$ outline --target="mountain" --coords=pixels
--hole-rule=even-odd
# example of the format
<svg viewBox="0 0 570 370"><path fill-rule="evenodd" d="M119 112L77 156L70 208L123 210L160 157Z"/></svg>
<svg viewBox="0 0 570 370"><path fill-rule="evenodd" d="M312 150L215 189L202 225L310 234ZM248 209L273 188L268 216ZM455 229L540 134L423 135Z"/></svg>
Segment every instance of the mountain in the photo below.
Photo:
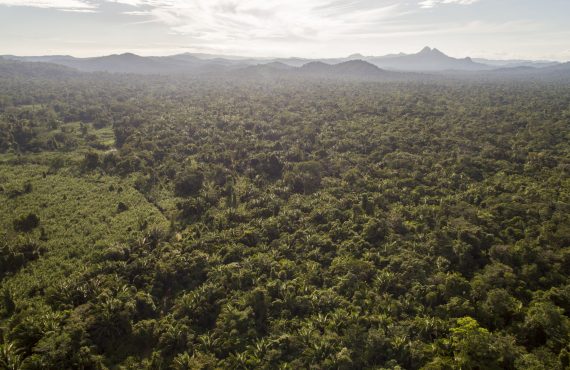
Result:
<svg viewBox="0 0 570 370"><path fill-rule="evenodd" d="M368 58L360 54L353 54L347 57L335 58L309 59L303 58L285 58L275 59L275 61L296 67L302 67L302 66L312 62L318 62L325 63L331 65L339 64L345 62L355 60L364 60Z"/></svg>
<svg viewBox="0 0 570 370"><path fill-rule="evenodd" d="M77 58L70 56L38 56L30 57L4 56L5 59L32 62L48 62L72 68L84 72L99 72L122 73L147 74L195 73L200 69L217 63L206 61L187 55L180 55L164 57L144 57L131 53L125 53L98 57L86 58Z"/></svg>
<svg viewBox="0 0 570 370"><path fill-rule="evenodd" d="M246 66L241 68L229 70L226 75L229 77L236 76L243 78L271 78L291 76L294 75L294 72L297 68L278 62L270 62L268 63L259 64L251 66Z"/></svg>
<svg viewBox="0 0 570 370"><path fill-rule="evenodd" d="M384 57L370 57L365 60L381 68L393 70L408 71L435 71L458 70L467 71L486 70L491 68L489 66L475 62L470 58L459 59L448 56L437 49L426 47L416 54L404 55L392 55Z"/></svg>
<svg viewBox="0 0 570 370"><path fill-rule="evenodd" d="M540 81L552 83L554 82L559 83L566 84L570 82L570 63L560 63L555 65L544 67L523 66L494 68L486 71L451 71L445 74L445 76L469 80L486 81L497 81L501 80L506 81Z"/></svg>
<svg viewBox="0 0 570 370"><path fill-rule="evenodd" d="M196 53L185 53L179 54L174 56L190 56L202 60L207 60L220 59L232 61L245 61L256 60L260 62L266 62L271 60L274 58L267 58L269 57L261 58L254 58L246 56L228 55L218 54Z"/></svg>
<svg viewBox="0 0 570 370"><path fill-rule="evenodd" d="M368 62L361 60L352 60L334 64L328 64L320 61L310 62L296 69L301 76L308 77L334 79L370 81L377 80L400 80L408 78L408 74L403 73L386 71Z"/></svg>
<svg viewBox="0 0 570 370"><path fill-rule="evenodd" d="M261 66L275 70L282 70L280 71L287 70L291 70L295 68L293 67L283 63L277 62L269 62L271 63L264 64Z"/></svg>
<svg viewBox="0 0 570 370"><path fill-rule="evenodd" d="M67 55L60 55L38 56L22 56L8 55L4 55L0 56L7 60L19 61L28 62L40 62L51 63L55 61L70 60L76 59L74 57Z"/></svg>
<svg viewBox="0 0 570 370"><path fill-rule="evenodd" d="M247 78L291 78L304 80L309 79L341 80L348 81L392 81L396 80L401 81L410 79L410 73L393 72L385 71L370 63L360 60L353 60L334 64L330 64L319 61L311 61L299 67L294 67L281 62L273 62L237 69L227 73L226 76L230 77ZM418 74L417 77L424 78Z"/></svg>
<svg viewBox="0 0 570 370"><path fill-rule="evenodd" d="M300 71L304 73L315 74L324 74L331 73L333 68L333 66L329 64L319 61L313 61L305 64L300 67Z"/></svg>
<svg viewBox="0 0 570 370"><path fill-rule="evenodd" d="M124 73L149 74L164 74L177 71L183 71L188 69L192 64L191 62L174 60L163 58L142 57L131 53L117 55L116 54L107 56L91 58L79 58L60 60L54 60L53 62L80 70L86 72L101 72Z"/></svg>
<svg viewBox="0 0 570 370"><path fill-rule="evenodd" d="M497 74L498 73L513 73L511 74L518 73L534 73L538 71L539 70L535 67L530 66L526 66L522 65L524 66L504 67L493 69L488 72Z"/></svg>
<svg viewBox="0 0 570 370"><path fill-rule="evenodd" d="M565 62L567 63L562 63L552 66L538 69L539 75L546 79L554 80L566 84L570 83L570 62Z"/></svg>
<svg viewBox="0 0 570 370"><path fill-rule="evenodd" d="M416 72L473 72L515 68L516 73L533 72L529 69L520 69L521 67L540 68L548 68L558 66L557 62L541 61L507 60L503 61L465 58L461 59L451 57L436 49L426 47L416 54L391 54L383 56L365 56L361 54L353 54L347 57L318 59L296 58L254 58L193 53L186 53L168 56L155 56L145 57L128 53L89 58L77 58L65 55L20 57L6 54L3 59L31 62L47 62L69 67L85 72L99 72L149 74L209 74L239 71L248 74L272 75L278 71L282 73L286 72L285 66L298 68L302 70L292 73L304 73L316 75L338 74L355 76L376 75L382 72L386 75L387 71ZM244 70L247 66L252 69Z"/></svg>
<svg viewBox="0 0 570 370"><path fill-rule="evenodd" d="M28 77L42 79L61 79L76 76L79 74L76 70L57 64L42 62L27 62L4 57L0 57L0 78Z"/></svg>
<svg viewBox="0 0 570 370"><path fill-rule="evenodd" d="M560 64L559 62L551 61L544 61L522 60L496 60L481 58L473 58L473 61L478 63L485 64L489 66L504 68L532 67L538 68L554 66Z"/></svg>
<svg viewBox="0 0 570 370"><path fill-rule="evenodd" d="M329 74L331 73L339 75L355 75L368 76L383 73L381 69L374 65L365 61L359 60L354 60L352 61L348 61L332 65L320 61L310 62L304 65L300 69L301 71L306 73L323 74Z"/></svg>
<svg viewBox="0 0 570 370"><path fill-rule="evenodd" d="M282 63L290 66L297 67L301 67L307 63L319 61L319 60L291 57L293 58L281 58L275 59L272 61Z"/></svg>
<svg viewBox="0 0 570 370"><path fill-rule="evenodd" d="M190 62L196 66L201 65L203 66L208 65L212 65L232 67L238 66L255 65L263 63L267 63L271 59L255 59L244 57L240 58L232 56L225 57L207 54L202 54L184 53L160 58L168 60Z"/></svg>
<svg viewBox="0 0 570 370"><path fill-rule="evenodd" d="M361 60L352 60L337 64L333 66L333 72L340 75L363 76L361 77L375 76L386 73L384 71L371 63Z"/></svg>
<svg viewBox="0 0 570 370"><path fill-rule="evenodd" d="M541 69L541 71L552 72L563 72L570 73L570 62L565 62L567 63L559 63L559 64L547 67Z"/></svg>

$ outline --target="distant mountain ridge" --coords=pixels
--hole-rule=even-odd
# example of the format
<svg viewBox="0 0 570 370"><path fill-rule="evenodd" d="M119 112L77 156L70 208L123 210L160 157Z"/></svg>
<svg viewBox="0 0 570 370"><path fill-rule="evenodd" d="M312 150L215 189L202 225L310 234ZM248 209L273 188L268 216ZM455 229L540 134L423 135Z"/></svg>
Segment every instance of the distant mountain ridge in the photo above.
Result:
<svg viewBox="0 0 570 370"><path fill-rule="evenodd" d="M365 56L361 54L353 54L345 58L308 59L304 58L252 58L244 57L186 53L168 56L141 56L131 53L116 54L105 56L86 58L78 58L67 55L39 56L20 56L6 55L2 56L5 60L51 63L75 69L84 72L99 72L145 74L199 74L232 72L237 69L247 74L268 74L292 72L299 68L298 73L310 75L333 76L349 75L355 77L386 75L388 71L401 72L425 72L429 73L451 71L476 72L509 69L513 68L521 71L520 67L538 68L543 69L559 66L561 63L546 61L503 61L480 59L450 57L436 48L426 47L414 54L391 54L383 56Z"/></svg>
<svg viewBox="0 0 570 370"><path fill-rule="evenodd" d="M409 73L385 71L370 63L362 60L352 60L334 64L330 64L319 61L311 61L299 67L292 66L281 62L273 62L251 66L238 70L233 70L242 78L252 78L259 77L280 78L325 79L364 81L409 80Z"/></svg>
<svg viewBox="0 0 570 370"><path fill-rule="evenodd" d="M308 63L300 67L300 72L305 73L321 75L341 76L345 75L365 77L383 75L387 72L370 63L362 60L351 60L335 64L329 64L317 61Z"/></svg>
<svg viewBox="0 0 570 370"><path fill-rule="evenodd" d="M527 67L541 68L546 67L554 66L560 64L559 62L548 61L540 60L535 61L533 60L497 60L481 58L472 58L475 62L488 65L494 67L508 68Z"/></svg>
<svg viewBox="0 0 570 370"><path fill-rule="evenodd" d="M7 77L11 78L18 77L28 77L42 79L60 79L80 75L80 74L77 70L57 64L45 62L27 62L19 60L10 59L0 56L0 77Z"/></svg>
<svg viewBox="0 0 570 370"><path fill-rule="evenodd" d="M434 71L457 70L466 70L470 71L477 70L487 70L492 68L484 64L474 62L471 58L467 57L463 59L459 59L448 56L442 52L435 48L426 47L416 54L402 55L397 55L381 57L375 57L367 58L366 60L382 68L405 71Z"/></svg>

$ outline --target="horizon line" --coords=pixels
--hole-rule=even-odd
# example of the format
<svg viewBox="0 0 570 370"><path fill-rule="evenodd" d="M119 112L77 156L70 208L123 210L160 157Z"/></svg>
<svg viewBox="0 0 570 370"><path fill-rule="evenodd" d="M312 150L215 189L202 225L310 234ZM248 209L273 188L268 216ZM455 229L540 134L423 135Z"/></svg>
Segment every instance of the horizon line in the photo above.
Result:
<svg viewBox="0 0 570 370"><path fill-rule="evenodd" d="M230 59L234 58L241 59L258 59L262 60L289 59L321 60L322 59L345 59L355 55L359 55L365 58L368 58L403 55L412 55L417 54L428 48L432 51L437 50L449 57L457 59L463 59L467 58L476 59L481 59L493 61L521 61L544 62L552 62L565 63L570 61L555 58L551 59L538 59L519 57L501 58L503 57L487 57L469 56L458 57L449 55L437 47L432 47L427 46L414 53L394 52L380 55L367 55L357 52L344 56L318 57L305 57L292 55L286 56L257 56L234 54L236 53L228 54L221 52L196 52L188 51L172 52L152 54L141 53L140 50L137 52L130 51L105 53L97 54L92 54L88 56L76 56L70 53L24 54L1 53L0 57L4 56L23 57L51 57L55 56L70 57L77 59L84 59L125 55L130 54L141 57L170 57L187 54L188 55L202 55Z"/></svg>

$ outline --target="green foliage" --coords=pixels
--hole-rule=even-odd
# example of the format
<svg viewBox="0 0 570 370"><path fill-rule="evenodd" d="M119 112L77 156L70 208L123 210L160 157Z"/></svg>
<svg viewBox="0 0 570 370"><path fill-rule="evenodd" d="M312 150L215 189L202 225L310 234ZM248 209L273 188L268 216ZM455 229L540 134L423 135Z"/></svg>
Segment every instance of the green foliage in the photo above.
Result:
<svg viewBox="0 0 570 370"><path fill-rule="evenodd" d="M10 342L5 342L0 345L0 365L3 369L10 370L18 370L22 367L23 357L21 352L14 343Z"/></svg>
<svg viewBox="0 0 570 370"><path fill-rule="evenodd" d="M322 169L320 163L316 161L307 161L305 162L295 163L292 170L285 175L285 180L289 185L294 193L308 194L317 191L321 184Z"/></svg>
<svg viewBox="0 0 570 370"><path fill-rule="evenodd" d="M204 179L204 175L199 171L187 171L176 178L174 184L175 194L179 196L189 196L196 195L201 189L203 185Z"/></svg>
<svg viewBox="0 0 570 370"><path fill-rule="evenodd" d="M493 338L490 332L484 328L480 327L476 320L470 317L458 319L457 326L450 329L450 343L454 356L454 361L459 368L472 368L476 367L491 368L498 367L497 356L493 347Z"/></svg>
<svg viewBox="0 0 570 370"><path fill-rule="evenodd" d="M550 302L532 302L526 314L523 325L528 336L527 339L529 344L533 346L538 346L546 344L550 348L555 349L557 352L570 342L570 320L564 314L564 310Z"/></svg>
<svg viewBox="0 0 570 370"><path fill-rule="evenodd" d="M567 105L570 95L567 84L448 81L436 83L366 83L303 81L250 82L231 80L222 85L207 79L173 79L159 76L77 75L61 80L18 76L0 79L0 329L0 368L167 369L278 368L348 369L565 369L570 362L570 281L570 131Z"/></svg>

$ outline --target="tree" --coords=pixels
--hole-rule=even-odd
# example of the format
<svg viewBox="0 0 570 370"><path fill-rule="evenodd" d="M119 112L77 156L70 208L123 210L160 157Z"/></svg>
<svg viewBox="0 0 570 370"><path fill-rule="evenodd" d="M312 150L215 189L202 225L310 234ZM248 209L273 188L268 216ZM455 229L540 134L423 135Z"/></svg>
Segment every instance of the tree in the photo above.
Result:
<svg viewBox="0 0 570 370"><path fill-rule="evenodd" d="M370 243L375 244L382 242L386 237L389 231L389 229L386 221L373 218L366 223L363 228L363 235L364 239Z"/></svg>
<svg viewBox="0 0 570 370"><path fill-rule="evenodd" d="M321 185L322 167L320 163L316 161L308 161L306 162L301 162L294 165L292 170L288 171L285 177L285 180L289 185L294 193L309 194L315 192Z"/></svg>
<svg viewBox="0 0 570 370"><path fill-rule="evenodd" d="M190 196L196 195L202 188L204 180L204 176L202 172L198 170L187 170L182 174L178 176L174 183L174 187L176 195L185 197Z"/></svg>
<svg viewBox="0 0 570 370"><path fill-rule="evenodd" d="M99 165L99 155L95 152L89 152L85 154L83 163L83 167L87 170L92 170L96 169Z"/></svg>
<svg viewBox="0 0 570 370"><path fill-rule="evenodd" d="M4 339L4 342L0 344L0 368L8 370L17 370L21 369L22 364L23 360L22 350L17 348L15 344Z"/></svg>
<svg viewBox="0 0 570 370"><path fill-rule="evenodd" d="M29 214L21 216L13 221L13 226L16 231L25 232L29 232L38 227L40 223L40 218L34 213L29 213Z"/></svg>
<svg viewBox="0 0 570 370"><path fill-rule="evenodd" d="M564 314L564 310L548 301L536 301L531 303L524 320L524 332L527 342L534 347L546 344L551 348L557 351L567 344L570 337L570 320Z"/></svg>
<svg viewBox="0 0 570 370"><path fill-rule="evenodd" d="M443 342L445 346L449 346L451 350L452 358L447 358L440 356L436 356L428 368L433 368L437 364L445 364L462 369L500 369L499 361L499 356L497 350L494 346L494 337L487 329L480 327L478 322L474 319L470 317L464 317L457 320L456 326L450 329L450 336Z"/></svg>

